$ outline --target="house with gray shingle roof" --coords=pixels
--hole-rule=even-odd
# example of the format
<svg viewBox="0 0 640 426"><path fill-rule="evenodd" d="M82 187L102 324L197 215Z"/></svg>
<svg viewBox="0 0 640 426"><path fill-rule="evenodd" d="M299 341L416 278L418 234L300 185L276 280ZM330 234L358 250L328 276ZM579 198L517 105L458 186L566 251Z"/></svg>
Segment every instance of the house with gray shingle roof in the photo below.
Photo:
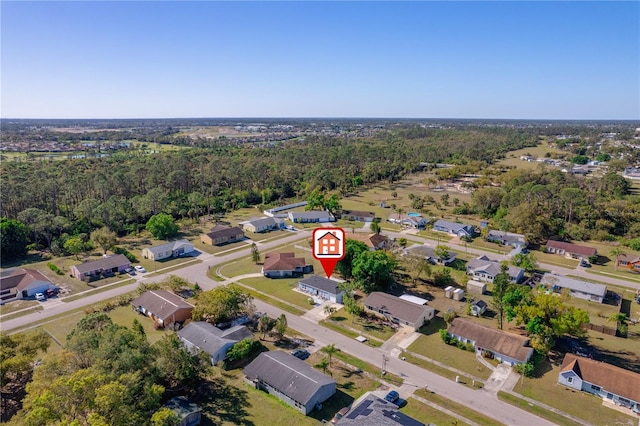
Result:
<svg viewBox="0 0 640 426"><path fill-rule="evenodd" d="M257 388L264 390L306 415L336 393L336 384L335 380L313 368L312 366L284 351L271 351L262 353L243 370L246 381Z"/></svg>
<svg viewBox="0 0 640 426"><path fill-rule="evenodd" d="M511 246L515 248L525 248L528 244L524 235L496 230L490 230L487 235L486 239L487 241L494 242L499 244Z"/></svg>
<svg viewBox="0 0 640 426"><path fill-rule="evenodd" d="M195 321L190 323L178 331L178 335L188 349L192 351L200 350L207 353L210 357L212 365L216 365L217 363L226 359L227 353L230 348L241 340L254 337L249 329L242 325L235 326L225 330L220 329L207 322L201 321Z"/></svg>
<svg viewBox="0 0 640 426"><path fill-rule="evenodd" d="M190 318L194 306L188 303L183 299L175 294L165 290L154 290L145 292L137 298L131 301L134 310L153 319L160 327L165 327L177 322L181 323Z"/></svg>
<svg viewBox="0 0 640 426"><path fill-rule="evenodd" d="M231 227L223 225L215 225L208 233L200 235L201 242L204 244L214 245L218 245L230 243L239 241L245 238L244 233L240 228L236 227Z"/></svg>
<svg viewBox="0 0 640 426"><path fill-rule="evenodd" d="M87 262L77 265L70 266L70 271L72 276L82 281L86 277L96 277L105 274L112 274L118 272L124 272L126 269L131 267L130 261L123 254L116 254L95 261Z"/></svg>
<svg viewBox="0 0 640 426"><path fill-rule="evenodd" d="M404 252L405 255L412 255L424 257L428 261L433 264L442 265L448 265L456 260L457 253L450 251L447 252L447 257L443 258L439 256L435 253L435 248L425 245L416 244L412 246L405 249Z"/></svg>
<svg viewBox="0 0 640 426"><path fill-rule="evenodd" d="M272 217L264 217L262 218L254 218L250 220L243 222L239 224L245 232L249 232L258 233L267 232L284 228L284 222L280 219Z"/></svg>
<svg viewBox="0 0 640 426"><path fill-rule="evenodd" d="M184 239L170 242L163 244L142 249L142 257L156 261L174 257L182 256L190 253L194 251L194 247L192 243Z"/></svg>
<svg viewBox="0 0 640 426"><path fill-rule="evenodd" d="M321 300L325 301L328 300L335 303L342 303L343 296L343 292L339 287L339 283L330 279L322 277L316 275L312 275L299 281L299 290Z"/></svg>
<svg viewBox="0 0 640 426"><path fill-rule="evenodd" d="M473 237L475 234L475 230L473 226L461 223L447 221L445 220L437 220L433 226L433 230L447 233L461 238L464 237Z"/></svg>
<svg viewBox="0 0 640 426"><path fill-rule="evenodd" d="M5 270L0 272L0 301L3 303L18 299L22 299L34 296L37 293L43 293L48 290L57 288L47 277L37 270L25 268L15 268Z"/></svg>
<svg viewBox="0 0 640 426"><path fill-rule="evenodd" d="M382 316L391 321L397 323L410 326L417 330L429 320L433 318L435 314L435 309L424 305L419 305L386 293L380 292L371 292L363 301L363 305L366 311Z"/></svg>
<svg viewBox="0 0 640 426"><path fill-rule="evenodd" d="M296 223L319 223L334 222L336 218L327 211L306 211L304 212L288 212L288 218L291 222Z"/></svg>
<svg viewBox="0 0 640 426"><path fill-rule="evenodd" d="M471 259L467 264L467 274L472 276L474 280L485 282L493 282L495 278L501 271L501 262L491 259L486 256L479 256L481 257ZM508 266L507 273L511 282L517 283L521 282L524 277L524 269L509 265Z"/></svg>
<svg viewBox="0 0 640 426"><path fill-rule="evenodd" d="M539 283L557 293L561 292L565 289L569 291L569 294L573 297L596 302L603 303L605 297L607 292L607 287L604 285L580 280L549 273L545 273Z"/></svg>

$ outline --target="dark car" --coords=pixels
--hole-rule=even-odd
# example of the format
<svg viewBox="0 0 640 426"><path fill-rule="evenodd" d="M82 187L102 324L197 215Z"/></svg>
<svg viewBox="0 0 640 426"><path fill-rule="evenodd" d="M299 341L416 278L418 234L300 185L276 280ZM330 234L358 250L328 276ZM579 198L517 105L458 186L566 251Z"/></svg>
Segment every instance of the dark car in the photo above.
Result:
<svg viewBox="0 0 640 426"><path fill-rule="evenodd" d="M350 408L348 407L344 407L338 411L332 419L330 423L335 424L341 419L349 412Z"/></svg>
<svg viewBox="0 0 640 426"><path fill-rule="evenodd" d="M292 355L302 360L306 360L310 355L310 353L306 350L302 349L298 349L294 351L293 350Z"/></svg>
<svg viewBox="0 0 640 426"><path fill-rule="evenodd" d="M389 402L394 403L399 400L399 393L396 391L390 391L385 397L384 399Z"/></svg>

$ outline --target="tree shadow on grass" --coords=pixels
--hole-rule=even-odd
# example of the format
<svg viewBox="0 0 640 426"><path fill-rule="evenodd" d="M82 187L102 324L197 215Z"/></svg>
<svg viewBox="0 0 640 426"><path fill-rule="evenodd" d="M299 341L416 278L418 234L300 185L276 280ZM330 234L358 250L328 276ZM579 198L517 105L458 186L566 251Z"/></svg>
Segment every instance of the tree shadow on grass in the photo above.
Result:
<svg viewBox="0 0 640 426"><path fill-rule="evenodd" d="M227 423L237 425L254 426L253 421L246 419L249 415L246 408L251 406L248 396L248 392L244 390L231 385L227 381L222 378L215 378L202 382L195 401L203 409L203 418L202 425L214 425L223 423Z"/></svg>
<svg viewBox="0 0 640 426"><path fill-rule="evenodd" d="M431 335L435 333L438 333L440 329L446 329L447 325L443 318L438 316L434 316L429 322L421 327L418 332L425 335Z"/></svg>
<svg viewBox="0 0 640 426"><path fill-rule="evenodd" d="M319 421L326 420L330 420L335 414L339 410L344 407L350 406L353 402L354 398L341 390L337 389L336 393L322 404L322 409L312 411L308 416L315 419Z"/></svg>
<svg viewBox="0 0 640 426"><path fill-rule="evenodd" d="M340 316L331 316L330 319L331 321L340 322L345 321L346 319L346 317Z"/></svg>

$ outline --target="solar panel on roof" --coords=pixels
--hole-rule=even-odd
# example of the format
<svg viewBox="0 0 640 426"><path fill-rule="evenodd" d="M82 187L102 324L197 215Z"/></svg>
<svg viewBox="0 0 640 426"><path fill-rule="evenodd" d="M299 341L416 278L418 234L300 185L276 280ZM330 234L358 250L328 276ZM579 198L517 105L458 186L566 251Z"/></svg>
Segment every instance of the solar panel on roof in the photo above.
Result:
<svg viewBox="0 0 640 426"><path fill-rule="evenodd" d="M369 415L373 410L372 410L367 407L373 402L369 400L365 400L360 404L352 411L347 415L347 418L351 419L355 419L360 415L364 416L365 417Z"/></svg>

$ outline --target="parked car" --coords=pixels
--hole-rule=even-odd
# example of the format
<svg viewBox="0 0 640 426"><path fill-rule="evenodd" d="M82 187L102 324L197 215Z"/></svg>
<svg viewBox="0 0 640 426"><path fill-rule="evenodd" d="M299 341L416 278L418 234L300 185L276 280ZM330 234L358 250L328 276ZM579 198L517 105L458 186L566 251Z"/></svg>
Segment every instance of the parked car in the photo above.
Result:
<svg viewBox="0 0 640 426"><path fill-rule="evenodd" d="M398 392L392 390L386 395L384 399L389 402L394 403L396 403L400 397Z"/></svg>
<svg viewBox="0 0 640 426"><path fill-rule="evenodd" d="M331 421L332 424L335 424L343 417L349 412L350 408L349 407L345 407L341 409L340 409L334 416Z"/></svg>
<svg viewBox="0 0 640 426"><path fill-rule="evenodd" d="M147 271L144 267L140 265L136 265L135 267L135 271L142 273L146 273Z"/></svg>
<svg viewBox="0 0 640 426"><path fill-rule="evenodd" d="M134 268L132 267L128 267L130 268L125 269L125 272L129 274L130 275L136 275L136 272Z"/></svg>
<svg viewBox="0 0 640 426"><path fill-rule="evenodd" d="M36 300L41 301L42 301L46 300L46 296L42 293L36 293L35 296Z"/></svg>
<svg viewBox="0 0 640 426"><path fill-rule="evenodd" d="M292 355L302 360L306 360L310 355L310 354L307 350L301 349L297 349L292 352Z"/></svg>
<svg viewBox="0 0 640 426"><path fill-rule="evenodd" d="M584 260L581 260L580 262L580 266L583 267L587 268L591 267L591 264L588 262Z"/></svg>

